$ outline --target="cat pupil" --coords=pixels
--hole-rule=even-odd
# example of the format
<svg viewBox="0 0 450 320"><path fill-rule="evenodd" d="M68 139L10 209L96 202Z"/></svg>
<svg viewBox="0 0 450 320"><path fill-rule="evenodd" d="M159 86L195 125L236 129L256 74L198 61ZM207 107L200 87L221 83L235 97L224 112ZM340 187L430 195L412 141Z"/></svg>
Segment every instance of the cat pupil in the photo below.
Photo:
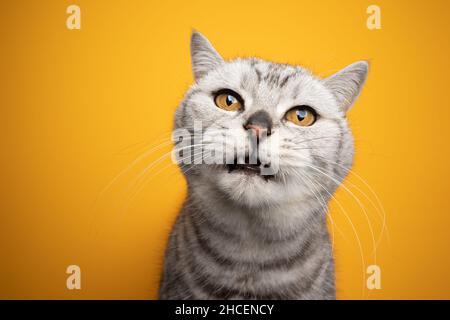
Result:
<svg viewBox="0 0 450 320"><path fill-rule="evenodd" d="M306 115L306 111L304 110L298 110L297 112L297 116L300 121L305 119Z"/></svg>
<svg viewBox="0 0 450 320"><path fill-rule="evenodd" d="M226 99L226 102L228 106L232 105L234 102L234 97L233 97L230 95L228 95Z"/></svg>

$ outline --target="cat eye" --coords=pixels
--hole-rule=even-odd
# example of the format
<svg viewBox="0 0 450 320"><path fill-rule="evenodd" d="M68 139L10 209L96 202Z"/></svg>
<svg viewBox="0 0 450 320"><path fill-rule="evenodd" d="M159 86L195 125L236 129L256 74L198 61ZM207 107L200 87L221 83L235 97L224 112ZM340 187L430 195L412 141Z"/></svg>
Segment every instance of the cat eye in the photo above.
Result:
<svg viewBox="0 0 450 320"><path fill-rule="evenodd" d="M243 109L243 101L241 97L235 92L231 90L227 89L223 89L223 90L218 91L215 95L214 101L217 107L218 107L227 111L237 111L241 109Z"/></svg>
<svg viewBox="0 0 450 320"><path fill-rule="evenodd" d="M299 126L311 126L316 121L317 117L315 110L308 106L299 106L291 109L287 112L285 116L286 120L287 120Z"/></svg>

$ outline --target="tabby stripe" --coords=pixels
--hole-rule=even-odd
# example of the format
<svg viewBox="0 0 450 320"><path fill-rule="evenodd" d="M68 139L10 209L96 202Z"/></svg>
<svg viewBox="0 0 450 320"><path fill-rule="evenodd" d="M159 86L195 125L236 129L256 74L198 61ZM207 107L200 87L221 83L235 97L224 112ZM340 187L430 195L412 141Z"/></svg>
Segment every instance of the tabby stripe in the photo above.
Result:
<svg viewBox="0 0 450 320"><path fill-rule="evenodd" d="M175 266L175 269L172 269L172 274L168 276L171 278L171 283L173 283L176 293L181 297L178 299L198 299L194 293L191 289L191 285L186 281L186 273L178 271ZM179 216L181 221L176 225L180 226L175 234L175 246L174 250L177 258L176 263L178 266L183 265L183 262L189 265L189 262L185 259L186 257L184 253L187 252L186 248L182 247L186 240L185 237L187 235L185 214ZM184 293L180 292L180 287L185 288ZM182 237L184 241L180 241L179 237Z"/></svg>
<svg viewBox="0 0 450 320"><path fill-rule="evenodd" d="M337 176L334 178L338 180L338 179L342 178L340 174L340 168L341 170L340 163L341 154L343 150L344 129L344 128L342 124L339 120L334 119L334 123L335 122L339 129L339 140L338 147L335 154L335 161L336 165L334 166L333 167L333 173Z"/></svg>
<svg viewBox="0 0 450 320"><path fill-rule="evenodd" d="M264 300L283 299L296 298L303 287L306 288L312 287L312 283L315 279L306 278L310 281L305 285L299 286L299 284L304 279L294 280L293 283L280 286L276 288L272 287L268 287L264 290L258 290L254 291L250 290L244 290L230 286L224 285L211 281L211 275L204 273L202 267L195 263L193 256L188 254L187 258L189 261L189 272L195 276L193 278L198 286L202 287L202 290L207 292L216 299L229 299L236 296L245 299L255 299Z"/></svg>
<svg viewBox="0 0 450 320"><path fill-rule="evenodd" d="M327 265L322 261L324 260L319 260L316 265L314 271L306 277L307 281L303 282L300 283L299 291L305 294L310 291L313 287L314 283L319 279L322 274L322 271L326 269Z"/></svg>
<svg viewBox="0 0 450 320"><path fill-rule="evenodd" d="M282 88L286 85L289 79L296 74L295 71L294 73L287 75L280 83L279 87Z"/></svg>
<svg viewBox="0 0 450 320"><path fill-rule="evenodd" d="M269 288L266 290L272 292L269 294L261 292L248 291L244 291L240 289L217 283L211 281L211 275L204 273L203 268L196 263L193 256L187 253L187 255L189 273L194 275L193 279L198 287L201 287L201 290L216 299L229 299L235 296L245 299L260 299L264 300L281 299L285 299L288 297L282 292L291 291L293 290L288 287L296 287L295 283L286 288L284 286L280 292L274 292L273 288Z"/></svg>
<svg viewBox="0 0 450 320"><path fill-rule="evenodd" d="M275 73L275 70L270 77L269 82L270 85L272 86L276 86L278 83L280 76L279 74Z"/></svg>
<svg viewBox="0 0 450 320"><path fill-rule="evenodd" d="M280 269L284 268L289 269L292 267L302 258L306 260L312 253L315 248L311 245L312 243L311 239L313 235L311 234L309 238L303 242L303 246L299 252L289 257L275 259L264 262L257 262L241 261L226 257L225 257L211 246L206 241L196 225L192 223L190 223L193 228L196 241L201 249L219 265L220 265L232 268L240 266L246 266L250 268L255 268L261 271L266 271Z"/></svg>
<svg viewBox="0 0 450 320"><path fill-rule="evenodd" d="M193 215L193 224L194 222L199 229L203 224L208 229L214 233L222 236L223 237L237 242L242 241L242 237L239 234L235 233L229 228L210 219L209 219L208 215L204 213L204 211L200 210L197 206L193 205L197 214ZM301 230L299 231L293 232L283 237L277 238L273 237L271 238L266 236L266 237L260 239L262 243L269 244L280 244L297 240L304 234ZM311 214L310 219L315 218L316 212ZM309 222L310 221L305 221L305 224Z"/></svg>
<svg viewBox="0 0 450 320"><path fill-rule="evenodd" d="M262 75L260 70L256 68L254 69L257 76L258 83L260 83L262 78Z"/></svg>
<svg viewBox="0 0 450 320"><path fill-rule="evenodd" d="M239 233L235 233L225 229L222 225L217 224L216 222L212 221L200 210L196 210L196 214L192 215L192 219L193 223L194 224L198 227L202 226L200 225L205 225L206 228L210 230L215 234L219 234L229 240L237 241L238 242L242 240L242 238Z"/></svg>
<svg viewBox="0 0 450 320"><path fill-rule="evenodd" d="M228 286L212 282L210 278L214 276L204 272L204 267L196 262L194 255L188 254L186 256L189 267L189 272L194 275L193 280L197 285L201 287L211 295L218 299L229 299L236 296L246 299L288 299L291 297L296 298L303 288L307 289L312 287L312 283L316 280L314 275L322 268L318 267L312 277L304 277L297 282L297 281L289 285L284 285L279 288L272 288L268 287L265 291L270 291L270 293L261 292L261 290L256 291L242 291L242 289ZM306 256L304 260L305 261L309 260Z"/></svg>
<svg viewBox="0 0 450 320"><path fill-rule="evenodd" d="M334 120L339 129L339 138L338 148L336 152L335 159L336 157L336 163L339 163L340 157L343 147L343 141L344 129L340 121L338 120Z"/></svg>

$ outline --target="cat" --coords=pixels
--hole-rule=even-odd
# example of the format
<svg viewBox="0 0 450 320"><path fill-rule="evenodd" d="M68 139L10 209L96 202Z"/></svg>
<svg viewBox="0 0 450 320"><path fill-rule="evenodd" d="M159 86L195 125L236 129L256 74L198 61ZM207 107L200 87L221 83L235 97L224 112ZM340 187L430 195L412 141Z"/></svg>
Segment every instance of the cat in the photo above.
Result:
<svg viewBox="0 0 450 320"><path fill-rule="evenodd" d="M213 149L228 142L221 141L225 135L230 141L255 137L246 147L235 150L237 155L232 161L221 164L190 163L181 166L188 184L188 195L172 229L167 246L159 293L160 299L336 299L334 261L332 247L326 221L327 203L352 166L354 151L353 139L345 115L357 98L367 77L368 65L366 61L356 62L327 78L321 79L302 67L270 62L255 58L240 58L229 61L224 60L203 35L194 30L191 39L192 68L195 81L176 110L174 130L185 129L191 133L196 121L202 123L204 136L209 132L216 141L199 143ZM256 162L249 163L249 155L278 140L277 152L278 166L272 173L262 175L262 170L275 158L257 155Z"/></svg>

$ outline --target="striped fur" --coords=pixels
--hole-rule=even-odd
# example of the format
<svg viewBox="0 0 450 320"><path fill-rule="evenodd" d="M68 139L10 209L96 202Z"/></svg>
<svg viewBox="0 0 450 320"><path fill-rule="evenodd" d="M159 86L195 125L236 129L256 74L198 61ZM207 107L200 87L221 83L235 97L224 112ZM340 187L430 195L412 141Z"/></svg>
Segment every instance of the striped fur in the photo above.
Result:
<svg viewBox="0 0 450 320"><path fill-rule="evenodd" d="M213 148L220 143L228 143L221 138L230 133L237 140L246 134L242 124L253 114L262 110L270 116L274 129L270 139L277 139L281 142L276 151L269 150L280 158L279 170L272 179L266 181L260 177L227 172L223 165L190 164L183 167L188 186L188 196L171 232L166 252L160 291L160 299L335 299L334 260L326 223L327 203L348 172L353 160L353 140L344 115L359 94L367 73L367 63L359 62L326 79L320 79L301 67L273 63L253 58L224 61L205 37L194 32L191 47L195 84L190 88L175 115L175 129L184 128L191 130L195 121L201 121L206 131L210 130L215 141L207 143ZM313 126L306 128L286 124L283 117L287 110L297 105L308 105L314 108L321 117ZM212 93L225 88L238 92L245 101L245 110L239 113L225 112L214 105ZM239 154L250 150L237 150Z"/></svg>

